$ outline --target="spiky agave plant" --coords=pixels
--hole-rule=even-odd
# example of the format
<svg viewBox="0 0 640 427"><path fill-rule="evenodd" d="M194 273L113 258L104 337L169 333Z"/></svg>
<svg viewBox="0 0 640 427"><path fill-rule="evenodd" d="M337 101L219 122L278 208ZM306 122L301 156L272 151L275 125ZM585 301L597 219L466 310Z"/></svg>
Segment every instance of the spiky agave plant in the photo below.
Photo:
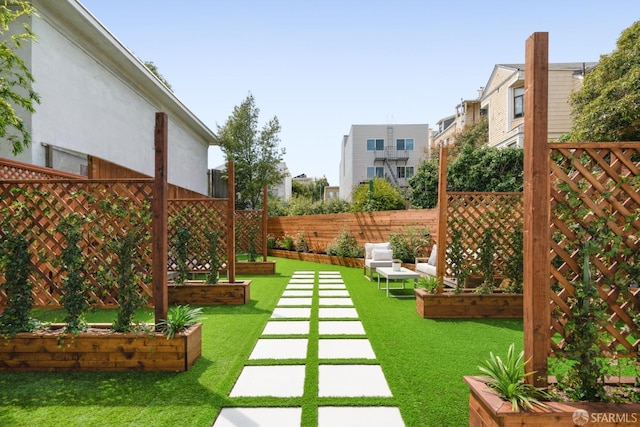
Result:
<svg viewBox="0 0 640 427"><path fill-rule="evenodd" d="M484 365L478 366L479 369L490 377L487 385L504 399L510 401L512 406L512 410L516 412L519 408L532 409L535 405L545 407L546 405L539 400L545 396L544 389L535 387L525 382L525 378L533 374L534 372L525 373L524 369L527 362L524 359L524 351L521 351L516 357L514 344L512 343L508 350L506 359L504 361L499 357L490 352L490 359L485 361Z"/></svg>
<svg viewBox="0 0 640 427"><path fill-rule="evenodd" d="M192 308L188 305L180 306L181 305L170 308L168 318L164 320L159 321L156 326L158 331L166 334L168 339L172 339L178 333L187 329L200 320L200 316L202 312L202 308Z"/></svg>

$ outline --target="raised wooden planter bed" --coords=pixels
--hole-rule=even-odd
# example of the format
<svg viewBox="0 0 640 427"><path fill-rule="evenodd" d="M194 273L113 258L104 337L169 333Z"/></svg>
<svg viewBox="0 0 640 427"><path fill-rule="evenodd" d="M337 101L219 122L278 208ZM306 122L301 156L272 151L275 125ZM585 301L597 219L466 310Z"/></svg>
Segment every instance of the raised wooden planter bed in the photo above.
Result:
<svg viewBox="0 0 640 427"><path fill-rule="evenodd" d="M640 403L600 403L578 402L547 402L548 408L537 408L531 411L512 411L511 403L504 400L487 387L482 377L465 376L464 379L470 389L469 412L469 427L541 427L545 426L564 427L571 427L585 425L591 427L636 426L640 424Z"/></svg>
<svg viewBox="0 0 640 427"><path fill-rule="evenodd" d="M198 323L182 333L178 334L172 339L167 339L165 334L152 332L148 333L116 333L109 330L112 324L91 324L89 330L75 335L71 334L61 335L63 324L54 324L47 330L30 333L19 333L13 338L0 338L0 371L187 371L201 355L201 332L202 324Z"/></svg>
<svg viewBox="0 0 640 427"><path fill-rule="evenodd" d="M431 293L423 289L414 289L416 300L416 310L421 317L426 318L522 318L523 312L523 303L522 294L495 293L491 294L480 294L472 292L454 293L449 292L437 293Z"/></svg>
<svg viewBox="0 0 640 427"><path fill-rule="evenodd" d="M181 285L168 283L168 302L172 305L238 305L247 304L250 300L250 288L251 280L243 280L232 283L222 281L215 284L208 284L202 281L189 281Z"/></svg>
<svg viewBox="0 0 640 427"><path fill-rule="evenodd" d="M276 264L275 261L260 261L250 262L242 261L240 262L236 262L235 266L235 270L236 274L249 275L271 275L275 274L275 268Z"/></svg>
<svg viewBox="0 0 640 427"><path fill-rule="evenodd" d="M363 258L353 258L333 256L324 254L308 253L275 249L268 249L268 255L276 257L321 263L351 267L362 268L363 266Z"/></svg>

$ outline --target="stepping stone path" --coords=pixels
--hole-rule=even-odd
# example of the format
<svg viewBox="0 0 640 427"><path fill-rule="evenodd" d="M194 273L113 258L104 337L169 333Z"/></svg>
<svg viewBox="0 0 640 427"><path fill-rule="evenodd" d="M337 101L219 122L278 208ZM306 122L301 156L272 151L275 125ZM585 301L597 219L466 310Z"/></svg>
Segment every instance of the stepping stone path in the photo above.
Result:
<svg viewBox="0 0 640 427"><path fill-rule="evenodd" d="M374 363L376 357L340 273L335 271L320 271L316 276L316 271L295 271L248 359L253 363L245 366L230 393L229 397L274 397L278 398L305 397L342 397L346 398L369 397L393 397L380 365ZM349 427L355 424L370 427L405 427L397 406L318 406L318 427ZM212 427L297 427L301 425L302 407L230 407L222 409ZM318 390L315 396L304 396L304 386L307 369L317 368L306 365L307 352L310 347L317 348L319 364L316 371L310 374L318 377ZM316 325L320 336L317 340L309 338L311 324ZM344 363L350 359L373 361L366 364ZM266 362L275 360L286 360L285 364L275 365ZM318 306L314 307L313 297L317 296ZM334 334L342 337L331 338Z"/></svg>

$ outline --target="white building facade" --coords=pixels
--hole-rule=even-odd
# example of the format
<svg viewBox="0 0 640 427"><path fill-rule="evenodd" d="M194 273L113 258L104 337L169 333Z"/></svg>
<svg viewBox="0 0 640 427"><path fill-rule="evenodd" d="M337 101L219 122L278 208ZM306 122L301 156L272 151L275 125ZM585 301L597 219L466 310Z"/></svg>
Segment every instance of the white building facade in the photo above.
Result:
<svg viewBox="0 0 640 427"><path fill-rule="evenodd" d="M372 178L384 178L394 185L400 188L408 188L408 181L417 171L419 164L428 157L429 130L427 124L391 124L387 125L352 125L349 134L344 136L341 145L341 157L339 175L339 189L340 198L350 201L352 192L355 186L368 183Z"/></svg>
<svg viewBox="0 0 640 427"><path fill-rule="evenodd" d="M22 114L32 137L32 145L15 158L8 143L0 142L0 156L42 166L57 166L51 163L51 153L78 158L64 163L71 165L72 173L83 173L83 157L94 156L150 176L154 174L154 129L156 112L166 112L169 118L169 143L168 178L171 183L203 194L207 194L207 151L209 146L217 144L215 135L120 42L76 0L32 0L39 14L31 18L30 24L38 42L31 43L19 52L29 66L35 79L33 89L40 95L41 101L34 114Z"/></svg>

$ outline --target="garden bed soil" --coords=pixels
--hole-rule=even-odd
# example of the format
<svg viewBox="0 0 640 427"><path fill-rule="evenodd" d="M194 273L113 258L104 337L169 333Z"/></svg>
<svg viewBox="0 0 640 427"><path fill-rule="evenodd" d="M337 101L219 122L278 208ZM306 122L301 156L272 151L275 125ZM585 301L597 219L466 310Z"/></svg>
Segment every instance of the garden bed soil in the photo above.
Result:
<svg viewBox="0 0 640 427"><path fill-rule="evenodd" d="M209 284L203 281L188 281L184 284L180 285L168 283L168 304L173 305L240 305L247 304L250 300L250 288L251 280L239 280L233 283L222 281L215 284Z"/></svg>
<svg viewBox="0 0 640 427"><path fill-rule="evenodd" d="M488 388L483 377L465 376L464 379L470 389L469 412L469 427L516 427L540 427L544 426L569 427L584 425L591 427L608 427L640 424L640 403L602 403L580 402L545 402L546 408L538 407L529 411L512 411L511 403L504 400Z"/></svg>
<svg viewBox="0 0 640 427"><path fill-rule="evenodd" d="M431 293L424 289L413 289L416 297L416 311L423 318L458 318L462 319L479 318L523 318L523 294L496 293L484 294L472 292L455 293L451 292Z"/></svg>
<svg viewBox="0 0 640 427"><path fill-rule="evenodd" d="M91 324L87 331L76 334L65 334L63 330L64 324L54 324L44 330L27 333L19 333L13 338L0 338L0 371L182 371L188 371L201 356L202 323L197 323L185 331L176 335L171 339L167 339L166 335L153 331L153 325L148 325L150 331L125 333L117 333L110 330L111 324Z"/></svg>

